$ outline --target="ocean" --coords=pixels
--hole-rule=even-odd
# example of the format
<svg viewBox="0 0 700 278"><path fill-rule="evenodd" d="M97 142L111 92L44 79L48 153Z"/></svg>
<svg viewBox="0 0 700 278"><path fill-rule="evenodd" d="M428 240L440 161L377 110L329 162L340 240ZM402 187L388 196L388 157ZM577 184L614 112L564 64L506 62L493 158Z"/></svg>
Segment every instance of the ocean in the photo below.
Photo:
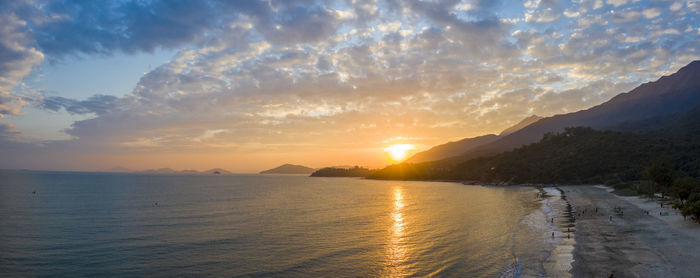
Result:
<svg viewBox="0 0 700 278"><path fill-rule="evenodd" d="M552 188L553 197L541 198L534 187L487 187L445 182L383 181L349 178L315 178L291 175L188 175L13 171L0 171L0 276L55 276L78 277L140 276L159 277L183 276L306 277L399 277L422 276L455 277L495 277L517 257L521 261L523 277L554 276L561 252L562 226L550 223L565 218L564 204Z"/></svg>

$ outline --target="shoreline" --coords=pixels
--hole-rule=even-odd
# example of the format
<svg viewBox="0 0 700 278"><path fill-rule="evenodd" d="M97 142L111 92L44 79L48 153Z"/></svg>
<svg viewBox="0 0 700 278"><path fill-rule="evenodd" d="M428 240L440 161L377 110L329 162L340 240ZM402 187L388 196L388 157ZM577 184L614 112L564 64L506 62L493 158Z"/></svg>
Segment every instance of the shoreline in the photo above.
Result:
<svg viewBox="0 0 700 278"><path fill-rule="evenodd" d="M546 277L572 277L570 272L573 262L573 252L576 241L575 236L575 221L571 214L571 206L563 190L557 187L548 186L538 187L539 193L542 198L542 209L545 215L546 231L544 237L546 243L552 246L548 256L541 263Z"/></svg>
<svg viewBox="0 0 700 278"><path fill-rule="evenodd" d="M696 277L700 270L700 254L696 251L700 246L700 226L690 220L683 221L682 216L672 214L668 216L654 216L659 212L652 209L661 207L654 202L647 202L637 197L623 197L611 193L609 188L601 186L560 186L567 196L576 216L576 242L573 253L574 260L570 273L575 277L609 277L611 273L616 277ZM650 210L649 216L642 210ZM666 211L673 212L668 207Z"/></svg>

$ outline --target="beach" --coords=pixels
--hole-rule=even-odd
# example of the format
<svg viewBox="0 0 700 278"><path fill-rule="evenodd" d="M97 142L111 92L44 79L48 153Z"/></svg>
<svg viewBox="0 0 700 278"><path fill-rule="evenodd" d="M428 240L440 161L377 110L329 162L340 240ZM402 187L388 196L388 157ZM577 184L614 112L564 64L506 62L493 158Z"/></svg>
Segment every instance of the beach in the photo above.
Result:
<svg viewBox="0 0 700 278"><path fill-rule="evenodd" d="M572 265L571 274L575 277L609 277L611 273L616 277L697 277L700 272L700 251L700 224L693 223L690 219L686 221L671 208L662 208L655 202L636 197L623 197L612 194L608 188L601 186L560 186L573 208L573 213L576 217L575 232L576 242L573 255L574 261ZM668 212L670 216L659 216L660 211Z"/></svg>

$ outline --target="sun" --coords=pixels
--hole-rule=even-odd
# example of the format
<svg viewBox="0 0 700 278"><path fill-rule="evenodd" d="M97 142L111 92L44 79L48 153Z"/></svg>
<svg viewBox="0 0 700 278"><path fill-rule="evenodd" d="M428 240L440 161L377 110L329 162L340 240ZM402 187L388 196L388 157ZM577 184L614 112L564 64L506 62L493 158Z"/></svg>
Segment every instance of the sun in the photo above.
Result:
<svg viewBox="0 0 700 278"><path fill-rule="evenodd" d="M393 162L398 162L402 161L412 154L413 150L415 150L415 147L411 144L394 144L384 149L389 159Z"/></svg>

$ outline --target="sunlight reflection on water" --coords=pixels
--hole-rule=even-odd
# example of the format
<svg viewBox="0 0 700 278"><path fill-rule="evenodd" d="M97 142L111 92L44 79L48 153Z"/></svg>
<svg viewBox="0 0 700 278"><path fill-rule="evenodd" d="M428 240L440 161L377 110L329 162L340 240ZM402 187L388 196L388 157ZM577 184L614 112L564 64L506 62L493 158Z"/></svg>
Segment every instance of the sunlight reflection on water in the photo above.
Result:
<svg viewBox="0 0 700 278"><path fill-rule="evenodd" d="M405 243L405 229L406 224L403 212L404 205L403 200L403 191L401 187L394 187L393 192L393 208L392 215L393 225L391 230L391 234L388 252L388 272L389 276L394 277L406 276L407 274L405 262L406 260L407 247Z"/></svg>

